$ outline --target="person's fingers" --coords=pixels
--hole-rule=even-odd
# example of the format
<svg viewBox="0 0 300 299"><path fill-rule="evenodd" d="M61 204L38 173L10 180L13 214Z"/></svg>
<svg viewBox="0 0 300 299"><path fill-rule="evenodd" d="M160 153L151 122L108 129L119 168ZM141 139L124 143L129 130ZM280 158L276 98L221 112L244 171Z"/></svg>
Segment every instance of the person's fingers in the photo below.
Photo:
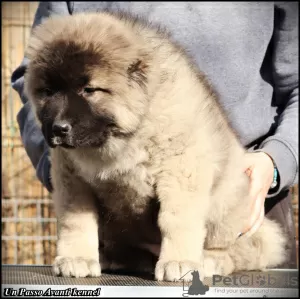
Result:
<svg viewBox="0 0 300 299"><path fill-rule="evenodd" d="M263 199L260 195L262 194L263 188L262 182L256 174L256 170L254 169L253 168L250 179L251 180L249 194L250 200L252 200L252 203L250 207L251 211L251 215L249 220L248 225L243 232L244 233L250 229L252 227L259 216L259 214L261 206Z"/></svg>
<svg viewBox="0 0 300 299"><path fill-rule="evenodd" d="M261 207L262 205L262 201L261 196L258 196L255 201L252 209L250 218L248 224L243 230L241 233L244 234L248 232L253 226L256 223L260 216Z"/></svg>
<svg viewBox="0 0 300 299"><path fill-rule="evenodd" d="M262 164L255 165L256 161L253 158L253 154L248 154L245 161L247 166L245 168L245 172L250 179L249 194L249 200L251 201L250 208L250 218L245 228L241 232L238 237L245 235L249 236L253 234L260 226L264 218L264 202L267 192L265 192L266 188L266 182L264 182L264 173L263 168L259 167ZM258 157L260 156L255 156L255 158Z"/></svg>
<svg viewBox="0 0 300 299"><path fill-rule="evenodd" d="M264 205L263 205L261 209L259 217L256 222L248 232L244 234L245 237L249 237L251 236L259 229L263 222L265 214Z"/></svg>
<svg viewBox="0 0 300 299"><path fill-rule="evenodd" d="M251 198L255 199L262 190L263 188L262 180L261 179L261 175L258 174L256 169L252 169L254 170L251 170L250 181L250 187L249 194Z"/></svg>

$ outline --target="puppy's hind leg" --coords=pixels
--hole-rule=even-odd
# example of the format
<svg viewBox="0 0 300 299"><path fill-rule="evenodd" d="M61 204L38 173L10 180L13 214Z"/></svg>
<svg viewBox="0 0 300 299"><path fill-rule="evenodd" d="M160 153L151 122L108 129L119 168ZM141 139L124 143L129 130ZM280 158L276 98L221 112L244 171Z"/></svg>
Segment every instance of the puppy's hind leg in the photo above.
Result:
<svg viewBox="0 0 300 299"><path fill-rule="evenodd" d="M245 236L240 237L234 245L229 250L229 254L234 262L236 271L245 270L263 270L271 268L276 268L286 261L287 255L286 245L287 243L287 238L284 234L281 226L277 223L265 217L264 222L256 233L249 237Z"/></svg>
<svg viewBox="0 0 300 299"><path fill-rule="evenodd" d="M204 262L204 276L209 277L213 275L228 275L234 272L255 270L262 271L272 268L276 268L285 262L287 255L286 246L287 240L280 226L275 222L265 218L263 223L259 230L256 233L249 237L245 236L240 237L228 250L205 250L204 255L205 255Z"/></svg>
<svg viewBox="0 0 300 299"><path fill-rule="evenodd" d="M247 175L242 173L242 175L238 174L237 177L229 181L225 180L218 191L213 197L215 203L208 219L207 226L207 234L205 242L205 249L220 249L224 250L227 249L235 243L239 234L248 224L249 218L252 208L252 204L248 193L250 181Z"/></svg>

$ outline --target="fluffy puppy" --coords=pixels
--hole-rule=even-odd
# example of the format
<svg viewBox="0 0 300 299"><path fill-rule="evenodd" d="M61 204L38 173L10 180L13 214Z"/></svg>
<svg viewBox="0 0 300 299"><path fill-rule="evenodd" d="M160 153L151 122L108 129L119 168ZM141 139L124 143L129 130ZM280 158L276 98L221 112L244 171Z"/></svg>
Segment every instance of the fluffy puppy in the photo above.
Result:
<svg viewBox="0 0 300 299"><path fill-rule="evenodd" d="M156 280L176 281L191 270L198 270L201 277L217 274L225 275L234 271L262 269L279 266L284 260L285 238L280 227L266 218L257 233L249 238L236 238L244 226L250 211L250 200L248 196L249 180L244 171L246 153L231 128L218 102L215 94L193 62L166 32L135 18L103 12L50 18L33 30L26 56L30 59L25 78L25 91L32 104L38 122L51 149L51 177L54 189L53 196L59 227L57 254L53 267L55 275L82 277L89 276L99 276L104 269L122 269L140 271L153 271ZM186 275L185 279L190 280L192 275Z"/></svg>

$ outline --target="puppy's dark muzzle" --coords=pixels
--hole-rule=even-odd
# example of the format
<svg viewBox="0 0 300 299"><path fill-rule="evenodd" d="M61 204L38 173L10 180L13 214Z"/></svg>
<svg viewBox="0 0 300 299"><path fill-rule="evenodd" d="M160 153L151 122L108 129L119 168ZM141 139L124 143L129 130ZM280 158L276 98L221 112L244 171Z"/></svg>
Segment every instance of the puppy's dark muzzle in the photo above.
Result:
<svg viewBox="0 0 300 299"><path fill-rule="evenodd" d="M69 135L72 129L72 127L69 122L64 121L60 121L58 122L54 122L54 124L52 126L52 132L54 137L65 137Z"/></svg>
<svg viewBox="0 0 300 299"><path fill-rule="evenodd" d="M116 125L113 118L105 115L98 116L94 118L83 117L79 120L75 117L71 118L70 116L68 119L72 119L72 122L68 120L64 119L58 119L53 122L44 122L42 127L45 138L48 144L52 148L59 146L65 148L92 147L101 147L109 137L113 134L116 129Z"/></svg>
<svg viewBox="0 0 300 299"><path fill-rule="evenodd" d="M72 127L70 123L66 121L57 121L55 122L54 122L51 129L52 133L51 139L50 142L53 147L57 146L70 147L68 146L67 146L66 142L71 134L72 130Z"/></svg>
<svg viewBox="0 0 300 299"><path fill-rule="evenodd" d="M71 145L68 145L71 135L72 131L72 127L70 123L66 121L57 121L53 123L44 123L42 127L42 130L45 138L48 144L51 148L55 148L56 146L71 147Z"/></svg>

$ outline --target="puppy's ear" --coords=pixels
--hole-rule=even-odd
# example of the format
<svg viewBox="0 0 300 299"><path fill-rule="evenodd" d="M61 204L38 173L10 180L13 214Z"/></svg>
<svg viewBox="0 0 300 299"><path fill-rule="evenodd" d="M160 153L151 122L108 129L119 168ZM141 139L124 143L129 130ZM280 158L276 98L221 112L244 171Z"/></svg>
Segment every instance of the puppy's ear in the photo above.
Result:
<svg viewBox="0 0 300 299"><path fill-rule="evenodd" d="M145 89L147 84L147 72L148 66L146 62L140 59L137 59L130 64L127 70L128 77L131 84L134 83L138 84L141 88Z"/></svg>

